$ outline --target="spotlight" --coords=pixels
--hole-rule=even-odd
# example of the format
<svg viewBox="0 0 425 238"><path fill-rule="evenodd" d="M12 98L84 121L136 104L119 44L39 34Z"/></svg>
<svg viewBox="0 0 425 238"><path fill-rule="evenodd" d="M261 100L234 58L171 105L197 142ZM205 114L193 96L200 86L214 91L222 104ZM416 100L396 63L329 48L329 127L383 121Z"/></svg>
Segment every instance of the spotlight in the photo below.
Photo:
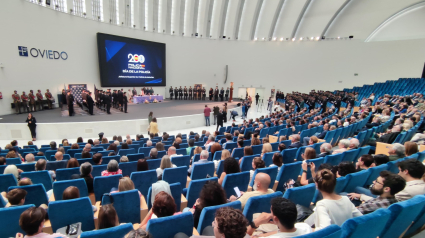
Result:
<svg viewBox="0 0 425 238"><path fill-rule="evenodd" d="M340 36L338 36L337 39L340 39Z"/></svg>
<svg viewBox="0 0 425 238"><path fill-rule="evenodd" d="M303 39L303 37L300 37L301 42Z"/></svg>
<svg viewBox="0 0 425 238"><path fill-rule="evenodd" d="M273 41L276 41L276 37L273 37Z"/></svg>
<svg viewBox="0 0 425 238"><path fill-rule="evenodd" d="M256 38L255 36L254 41L257 41L257 37Z"/></svg>
<svg viewBox="0 0 425 238"><path fill-rule="evenodd" d="M280 38L280 41L283 41L284 38Z"/></svg>
<svg viewBox="0 0 425 238"><path fill-rule="evenodd" d="M320 37L318 37L320 36L316 37L316 41L319 41Z"/></svg>
<svg viewBox="0 0 425 238"><path fill-rule="evenodd" d="M292 38L292 41L295 41L295 38Z"/></svg>
<svg viewBox="0 0 425 238"><path fill-rule="evenodd" d="M311 40L314 40L314 37L311 37Z"/></svg>

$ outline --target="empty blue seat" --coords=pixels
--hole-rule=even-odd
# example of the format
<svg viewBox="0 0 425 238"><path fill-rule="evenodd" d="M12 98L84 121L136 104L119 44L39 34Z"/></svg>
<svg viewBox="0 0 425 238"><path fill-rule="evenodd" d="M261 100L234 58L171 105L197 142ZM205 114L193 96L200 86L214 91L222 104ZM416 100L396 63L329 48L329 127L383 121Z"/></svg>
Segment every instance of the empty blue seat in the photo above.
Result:
<svg viewBox="0 0 425 238"><path fill-rule="evenodd" d="M35 206L32 204L30 205L14 206L0 209L0 237L15 237L16 233L21 233L26 234L21 228L19 224L20 215L26 210Z"/></svg>
<svg viewBox="0 0 425 238"><path fill-rule="evenodd" d="M19 158L6 158L6 165L12 165L21 164L21 159Z"/></svg>
<svg viewBox="0 0 425 238"><path fill-rule="evenodd" d="M283 161L284 164L294 163L296 158L296 154L298 150L298 148L293 148L289 149L286 149L282 151Z"/></svg>
<svg viewBox="0 0 425 238"><path fill-rule="evenodd" d="M199 234L202 234L203 229L206 227L211 225L215 218L215 214L218 209L224 207L232 207L232 208L241 210L241 202L239 201L235 201L233 202L232 202L220 205L214 206L205 207L203 208L200 216L199 219L197 230Z"/></svg>
<svg viewBox="0 0 425 238"><path fill-rule="evenodd" d="M139 161L137 160L142 159L144 158L144 154L127 154L127 156L130 162L131 161Z"/></svg>
<svg viewBox="0 0 425 238"><path fill-rule="evenodd" d="M216 177L210 177L212 178L207 178L195 180L192 180L189 184L187 191L186 197L187 201L187 207L192 208L199 196L201 191L204 185L209 181L213 181L218 182L218 178Z"/></svg>
<svg viewBox="0 0 425 238"><path fill-rule="evenodd" d="M13 186L9 187L9 191L18 188L22 189L27 191L27 195L25 198L25 205L33 204L38 207L42 204L48 205L48 199L45 188L42 184L32 184L34 185L18 186Z"/></svg>
<svg viewBox="0 0 425 238"><path fill-rule="evenodd" d="M149 189L153 183L157 182L157 174L155 170L147 170L149 171L133 172L130 177L130 178L133 182L135 186L135 188L139 190L144 197L147 198Z"/></svg>
<svg viewBox="0 0 425 238"><path fill-rule="evenodd" d="M136 152L134 148L129 148L131 149L121 149L118 151L118 155L122 156L125 155L130 154L134 154Z"/></svg>
<svg viewBox="0 0 425 238"><path fill-rule="evenodd" d="M70 180L72 175L75 174L80 174L80 168L78 167L74 168L70 168L60 169L56 170L56 181Z"/></svg>
<svg viewBox="0 0 425 238"><path fill-rule="evenodd" d="M338 166L341 161L342 161L343 153L338 153L340 154L328 155L325 157L325 163L326 163L336 166L337 164Z"/></svg>
<svg viewBox="0 0 425 238"><path fill-rule="evenodd" d="M56 171L58 169L62 169L67 167L67 165L68 161L66 160L63 160L59 161L48 161L46 165L46 170L51 170Z"/></svg>
<svg viewBox="0 0 425 238"><path fill-rule="evenodd" d="M35 156L35 161L38 161L39 159L43 159L47 160L45 156Z"/></svg>
<svg viewBox="0 0 425 238"><path fill-rule="evenodd" d="M130 222L125 224L121 224L118 226L104 229L82 232L80 238L124 238L129 232L133 230L133 226Z"/></svg>
<svg viewBox="0 0 425 238"><path fill-rule="evenodd" d="M271 165L272 163L273 165L273 156L275 152L267 152L269 153L265 153L262 158L265 163L266 168L267 167Z"/></svg>
<svg viewBox="0 0 425 238"><path fill-rule="evenodd" d="M75 153L74 156L74 158L78 159L82 159L82 153ZM90 158L94 157L93 156L93 153L92 152L88 152L90 153Z"/></svg>
<svg viewBox="0 0 425 238"><path fill-rule="evenodd" d="M235 148L233 151L231 156L236 159L236 158L240 158L244 156L244 148Z"/></svg>
<svg viewBox="0 0 425 238"><path fill-rule="evenodd" d="M35 163L30 163L32 164L18 164L16 165L18 169L20 169L25 172L31 172L35 171Z"/></svg>
<svg viewBox="0 0 425 238"><path fill-rule="evenodd" d="M94 180L93 185L95 197L96 202L97 201L101 201L103 194L107 193L111 193L110 192L113 187L118 188L119 183L119 179L122 178L122 174L117 174L119 175L114 175L102 177L95 177Z"/></svg>
<svg viewBox="0 0 425 238"><path fill-rule="evenodd" d="M236 192L234 191L234 187L238 187L240 191L247 191L250 178L250 171L245 171L247 172L243 172L231 174L227 174L224 179L222 185L222 186L226 193L228 199L230 196L235 195L236 197Z"/></svg>
<svg viewBox="0 0 425 238"><path fill-rule="evenodd" d="M53 193L56 201L62 200L63 194L66 188L70 186L74 186L78 188L80 193L80 197L88 197L89 195L87 186L85 181L82 177L81 179L68 180L62 181L57 181L53 183Z"/></svg>
<svg viewBox="0 0 425 238"><path fill-rule="evenodd" d="M213 160L221 160L222 151L217 151L214 153Z"/></svg>
<svg viewBox="0 0 425 238"><path fill-rule="evenodd" d="M299 175L301 170L301 166L302 162L294 162L296 163L284 164L283 164L277 176L278 185L277 186L276 191L284 191L284 185L291 179L295 180L296 181Z"/></svg>
<svg viewBox="0 0 425 238"><path fill-rule="evenodd" d="M110 150L106 151L102 151L96 152L102 154L102 156L107 156L110 154L108 153L115 152L113 150Z"/></svg>
<svg viewBox="0 0 425 238"><path fill-rule="evenodd" d="M256 155L256 154L260 154L262 153L262 149L263 145L253 145L255 146L251 146L253 150L253 154Z"/></svg>
<svg viewBox="0 0 425 238"><path fill-rule="evenodd" d="M165 217L154 219L150 219L147 224L146 230L154 237L174 237L174 235L180 232L185 233L188 237L192 236L194 222L192 213L186 212L181 214ZM166 229L163 228L166 227Z"/></svg>
<svg viewBox="0 0 425 238"><path fill-rule="evenodd" d="M259 154L253 154L255 155L247 156L242 157L242 160L240 164L241 171L248 171L253 170L252 163L252 162L255 157L259 157L261 155Z"/></svg>
<svg viewBox="0 0 425 238"><path fill-rule="evenodd" d="M134 162L127 162L119 163L119 169L123 170L122 171L122 176L130 176L131 174L132 173L137 171L137 161L132 161Z"/></svg>
<svg viewBox="0 0 425 238"><path fill-rule="evenodd" d="M384 228L391 216L391 212L387 209L379 209L375 211L366 215L361 216L349 219L343 223L341 227L342 233L341 238L360 237L378 237Z"/></svg>
<svg viewBox="0 0 425 238"><path fill-rule="evenodd" d="M338 225L332 224L331 225L326 227L323 229L310 233L305 235L297 236L297 238L340 238L342 232L340 227Z"/></svg>
<svg viewBox="0 0 425 238"><path fill-rule="evenodd" d="M316 186L313 182L312 184L304 185L305 186L291 188L286 190L283 196L283 197L288 199L292 201L293 203L301 205L308 208L313 200L315 194L316 188Z"/></svg>
<svg viewBox="0 0 425 238"><path fill-rule="evenodd" d="M21 177L24 178L24 177L29 178L30 178L33 184L42 184L47 191L51 189L52 189L52 179L48 171L46 170L42 171L26 172L21 173Z"/></svg>
<svg viewBox="0 0 425 238"><path fill-rule="evenodd" d="M150 159L148 160L147 161L149 170L153 170L159 168L161 163L161 159Z"/></svg>
<svg viewBox="0 0 425 238"><path fill-rule="evenodd" d="M207 174L208 175L211 177L215 176L214 175L214 171L215 167L214 166L214 162L209 162L205 163L195 164L191 165L193 166L192 172L190 176L191 180L194 180L207 178Z"/></svg>
<svg viewBox="0 0 425 238"><path fill-rule="evenodd" d="M106 165L112 160L116 160L118 163L120 160L120 156L116 155L117 156L108 156L102 157L102 164Z"/></svg>
<svg viewBox="0 0 425 238"><path fill-rule="evenodd" d="M251 186L252 187L254 183L254 179L257 174L260 173L265 173L269 175L271 180L271 182L269 186L270 189L272 189L274 185L274 180L275 182L278 172L278 167L276 166L271 166L273 167L259 168L255 170L252 178L253 178L250 182L249 186Z"/></svg>
<svg viewBox="0 0 425 238"><path fill-rule="evenodd" d="M370 171L368 170L363 170L358 172L349 174L345 176L347 180L347 183L344 189L344 192L350 193L353 192L356 187L362 187L366 182L369 176Z"/></svg>
<svg viewBox="0 0 425 238"><path fill-rule="evenodd" d="M357 156L359 153L359 149L352 149L354 150L349 150L342 153L343 154L342 161L342 162L345 161L350 162L354 162L354 161L357 157Z"/></svg>
<svg viewBox="0 0 425 238"><path fill-rule="evenodd" d="M163 180L169 183L169 184L176 183L180 183L182 187L182 189L186 187L187 179L187 167L179 167L175 168L168 168L164 169L163 174Z"/></svg>
<svg viewBox="0 0 425 238"><path fill-rule="evenodd" d="M278 197L282 197L283 193L279 191L274 193L270 194L263 195L251 197L248 199L244 207L243 214L247 219L248 221L252 221L253 219L253 214L256 213L260 213L265 212L269 213L270 212L271 202L272 199Z"/></svg>
<svg viewBox="0 0 425 238"><path fill-rule="evenodd" d="M190 162L190 157L186 155L182 156L176 156L172 158L171 159L172 164L174 164L178 167L184 166L188 168L189 168Z"/></svg>
<svg viewBox="0 0 425 238"><path fill-rule="evenodd" d="M156 148L153 146L149 147L140 147L138 151L139 155L141 153L143 153L145 157L148 157L150 153L150 151L152 148Z"/></svg>
<svg viewBox="0 0 425 238"><path fill-rule="evenodd" d="M140 216L140 210L141 210L139 193L137 189L130 190L121 192L112 193L108 196L103 196L102 201L102 205L110 204L112 202L115 209L117 213L120 223L141 223Z"/></svg>
<svg viewBox="0 0 425 238"><path fill-rule="evenodd" d="M70 149L67 151L67 155L68 154L72 157L70 158L74 158L76 152L77 153L82 153L83 149Z"/></svg>
<svg viewBox="0 0 425 238"><path fill-rule="evenodd" d="M225 144L224 149L233 150L231 149L237 148L237 143L235 142L229 142Z"/></svg>
<svg viewBox="0 0 425 238"><path fill-rule="evenodd" d="M91 203L89 197L85 197L81 198L73 199L68 200L54 201L49 204L48 213L52 228L53 232L58 229L74 223L80 222L82 223L81 227L82 231L90 231L95 229L94 216Z"/></svg>

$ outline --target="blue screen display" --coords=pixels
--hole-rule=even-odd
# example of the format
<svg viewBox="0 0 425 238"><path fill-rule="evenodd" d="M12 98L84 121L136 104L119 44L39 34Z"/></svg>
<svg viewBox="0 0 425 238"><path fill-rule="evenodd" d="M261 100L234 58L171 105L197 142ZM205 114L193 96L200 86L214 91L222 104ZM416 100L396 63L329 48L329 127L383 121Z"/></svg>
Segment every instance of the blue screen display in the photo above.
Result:
<svg viewBox="0 0 425 238"><path fill-rule="evenodd" d="M151 87L156 86L166 86L165 44L111 35L97 33L99 64L102 87L126 87L147 86Z"/></svg>

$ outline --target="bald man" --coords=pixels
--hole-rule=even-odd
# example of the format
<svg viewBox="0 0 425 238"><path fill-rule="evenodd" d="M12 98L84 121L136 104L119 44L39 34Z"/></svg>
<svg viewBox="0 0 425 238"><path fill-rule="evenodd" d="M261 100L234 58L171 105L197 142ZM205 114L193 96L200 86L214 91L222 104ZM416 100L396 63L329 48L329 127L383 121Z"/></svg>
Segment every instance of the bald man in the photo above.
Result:
<svg viewBox="0 0 425 238"><path fill-rule="evenodd" d="M55 157L56 161L60 161L63 160L63 156L62 152L59 151L55 153Z"/></svg>
<svg viewBox="0 0 425 238"><path fill-rule="evenodd" d="M259 173L255 176L254 180L253 191L249 192L241 192L242 196L239 199L232 195L229 200L232 202L237 200L241 202L242 208L243 211L245 205L249 198L257 196L269 194L274 193L274 191L273 190L269 188L270 182L271 184L271 179L269 175L265 173Z"/></svg>
<svg viewBox="0 0 425 238"><path fill-rule="evenodd" d="M89 144L86 144L83 150L83 151L87 152L91 152L91 146L92 148L91 144L87 143Z"/></svg>
<svg viewBox="0 0 425 238"><path fill-rule="evenodd" d="M33 154L27 154L25 157L25 162L23 163L28 164L35 163L35 158Z"/></svg>
<svg viewBox="0 0 425 238"><path fill-rule="evenodd" d="M170 159L174 157L179 157L184 155L178 154L176 154L176 148L173 146L169 147L169 148L167 153L170 158Z"/></svg>

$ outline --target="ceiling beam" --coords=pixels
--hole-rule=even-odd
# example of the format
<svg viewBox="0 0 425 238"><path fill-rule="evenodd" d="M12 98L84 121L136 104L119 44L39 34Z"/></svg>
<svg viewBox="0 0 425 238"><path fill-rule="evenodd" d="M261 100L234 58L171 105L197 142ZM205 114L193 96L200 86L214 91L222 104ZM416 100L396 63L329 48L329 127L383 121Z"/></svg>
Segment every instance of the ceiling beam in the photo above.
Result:
<svg viewBox="0 0 425 238"><path fill-rule="evenodd" d="M302 9L296 22L292 33L291 38L293 38L295 37L298 30L301 22L308 8L312 1L313 0L307 0L305 4L304 5L303 9Z"/></svg>
<svg viewBox="0 0 425 238"><path fill-rule="evenodd" d="M253 40L254 40L257 27L258 23L259 15L261 11L262 5L263 7L264 0L258 0L256 8L254 13L252 25L251 30L250 39Z"/></svg>
<svg viewBox="0 0 425 238"><path fill-rule="evenodd" d="M326 36L328 30L335 20L339 15L351 1L352 0L346 0L335 13L328 23L325 27L321 35L321 37Z"/></svg>
<svg viewBox="0 0 425 238"><path fill-rule="evenodd" d="M219 28L219 39L225 39L223 38L224 34L225 25L228 15L227 17L227 12L229 4L229 0L223 0L223 5L222 5L220 21Z"/></svg>
<svg viewBox="0 0 425 238"><path fill-rule="evenodd" d="M239 36L240 25L241 23L243 9L245 5L245 0L240 0L238 4L236 15L235 29L234 32L234 39L238 40Z"/></svg>
<svg viewBox="0 0 425 238"><path fill-rule="evenodd" d="M272 20L270 29L268 37L270 41L271 40L275 32L277 24L278 19L281 14L282 13L285 0L279 0L279 2L275 12L273 20Z"/></svg>

